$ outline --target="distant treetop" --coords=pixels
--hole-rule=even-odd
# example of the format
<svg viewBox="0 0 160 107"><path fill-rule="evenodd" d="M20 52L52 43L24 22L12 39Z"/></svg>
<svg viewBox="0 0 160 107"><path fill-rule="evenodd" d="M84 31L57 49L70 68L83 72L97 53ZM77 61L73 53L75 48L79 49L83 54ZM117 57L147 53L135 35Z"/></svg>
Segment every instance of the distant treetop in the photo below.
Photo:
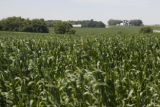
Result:
<svg viewBox="0 0 160 107"><path fill-rule="evenodd" d="M117 20L111 19L108 21L108 25L113 26L119 24L123 22L122 20Z"/></svg>
<svg viewBox="0 0 160 107"><path fill-rule="evenodd" d="M130 20L129 24L130 22L130 25L135 26L142 26L143 24L142 20L137 19L135 20Z"/></svg>
<svg viewBox="0 0 160 107"><path fill-rule="evenodd" d="M25 32L29 32L44 33L48 33L49 31L45 22L44 19L34 19L32 20L26 19L19 17L9 17L5 19L2 19L0 22L0 30L5 31L10 31Z"/></svg>
<svg viewBox="0 0 160 107"><path fill-rule="evenodd" d="M89 28L104 28L105 26L105 24L103 22L99 21L94 21L92 18L91 20L87 20L77 21L65 21L68 22L74 25L79 24L84 28L84 27ZM55 26L57 22L63 22L59 20L49 20L47 21L46 22L48 27L55 27Z"/></svg>

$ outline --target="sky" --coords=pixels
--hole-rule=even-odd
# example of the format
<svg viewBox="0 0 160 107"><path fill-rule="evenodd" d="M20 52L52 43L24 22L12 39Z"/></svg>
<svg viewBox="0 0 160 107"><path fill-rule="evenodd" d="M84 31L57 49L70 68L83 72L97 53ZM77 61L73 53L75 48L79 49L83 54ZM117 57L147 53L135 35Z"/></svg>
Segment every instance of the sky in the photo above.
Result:
<svg viewBox="0 0 160 107"><path fill-rule="evenodd" d="M109 19L117 19L124 20L139 19L143 20L144 24L148 25L159 24L160 24L160 12L159 14L160 8L160 0L0 0L0 19L13 16L20 16L24 18L31 18L29 19L38 18L43 18L46 20L88 20L93 19L98 21L102 21L106 24Z"/></svg>

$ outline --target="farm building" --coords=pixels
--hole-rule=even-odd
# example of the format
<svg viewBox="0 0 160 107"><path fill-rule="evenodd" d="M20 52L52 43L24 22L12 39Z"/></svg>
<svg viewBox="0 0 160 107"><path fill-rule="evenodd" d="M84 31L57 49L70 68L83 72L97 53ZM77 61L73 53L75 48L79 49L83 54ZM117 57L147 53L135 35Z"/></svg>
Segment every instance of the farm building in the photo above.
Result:
<svg viewBox="0 0 160 107"><path fill-rule="evenodd" d="M80 24L76 24L72 25L74 28L81 28L83 26Z"/></svg>
<svg viewBox="0 0 160 107"><path fill-rule="evenodd" d="M127 20L123 20L123 22L119 24L116 25L118 26L129 26L129 21Z"/></svg>
<svg viewBox="0 0 160 107"><path fill-rule="evenodd" d="M129 26L129 21L127 20L123 20L123 25L125 26Z"/></svg>

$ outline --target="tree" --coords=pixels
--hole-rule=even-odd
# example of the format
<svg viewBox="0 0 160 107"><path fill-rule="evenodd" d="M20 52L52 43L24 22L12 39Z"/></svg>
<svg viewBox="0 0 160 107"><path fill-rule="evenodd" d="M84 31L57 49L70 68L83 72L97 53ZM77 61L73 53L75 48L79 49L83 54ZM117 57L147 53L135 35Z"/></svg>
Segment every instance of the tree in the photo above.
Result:
<svg viewBox="0 0 160 107"><path fill-rule="evenodd" d="M39 33L37 32L42 33L48 33L49 31L45 22L44 19L33 19L31 23L32 24L33 32L36 32Z"/></svg>
<svg viewBox="0 0 160 107"><path fill-rule="evenodd" d="M26 19L19 17L9 17L0 21L0 30L6 31L10 31L25 32L29 32L44 33L48 33L49 31L45 22L44 19L34 19L32 20Z"/></svg>
<svg viewBox="0 0 160 107"><path fill-rule="evenodd" d="M26 22L25 20L24 25L21 29L22 32L35 32L33 30L32 21L28 19L26 19Z"/></svg>
<svg viewBox="0 0 160 107"><path fill-rule="evenodd" d="M142 26L143 24L142 20L130 20L129 24L133 26Z"/></svg>
<svg viewBox="0 0 160 107"><path fill-rule="evenodd" d="M105 24L103 22L99 21L94 21L92 18L91 20L87 20L75 21L66 21L72 24L80 24L83 26L81 27L94 28L104 28L105 26ZM59 20L49 20L47 21L46 22L48 27L55 27L56 23L59 22L63 22Z"/></svg>
<svg viewBox="0 0 160 107"><path fill-rule="evenodd" d="M153 33L153 29L151 27L147 26L144 27L143 26L140 30L140 33Z"/></svg>
<svg viewBox="0 0 160 107"><path fill-rule="evenodd" d="M56 23L59 22L63 22L60 20L49 20L45 21L48 27L55 27Z"/></svg>
<svg viewBox="0 0 160 107"><path fill-rule="evenodd" d="M108 25L112 26L122 23L122 20L117 20L111 19L108 21Z"/></svg>
<svg viewBox="0 0 160 107"><path fill-rule="evenodd" d="M105 28L106 25L102 22L101 21L97 23L96 22L96 27L99 28Z"/></svg>
<svg viewBox="0 0 160 107"><path fill-rule="evenodd" d="M8 18L1 20L2 30L7 31L20 31L21 26L22 27L25 20L23 18L19 17L8 17Z"/></svg>
<svg viewBox="0 0 160 107"><path fill-rule="evenodd" d="M65 22L57 22L55 26L54 30L56 34L67 34L65 33L71 34L75 34L76 31L71 28L73 28L71 23Z"/></svg>

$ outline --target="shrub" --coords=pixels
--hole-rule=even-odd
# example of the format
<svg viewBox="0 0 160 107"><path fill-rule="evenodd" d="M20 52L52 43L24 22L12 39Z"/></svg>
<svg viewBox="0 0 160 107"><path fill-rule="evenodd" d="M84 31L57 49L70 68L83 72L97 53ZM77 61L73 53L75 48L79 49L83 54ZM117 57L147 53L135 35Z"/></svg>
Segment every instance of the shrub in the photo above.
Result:
<svg viewBox="0 0 160 107"><path fill-rule="evenodd" d="M72 29L67 33L70 34L75 34L77 32L73 29Z"/></svg>
<svg viewBox="0 0 160 107"><path fill-rule="evenodd" d="M55 25L54 32L57 34L65 34L65 28L62 22L57 22Z"/></svg>
<svg viewBox="0 0 160 107"><path fill-rule="evenodd" d="M55 25L54 32L57 34L67 34L65 33L71 34L75 34L76 31L71 28L73 28L71 23L65 22L57 22Z"/></svg>
<svg viewBox="0 0 160 107"><path fill-rule="evenodd" d="M144 27L143 26L140 30L140 33L153 33L153 29L151 27L147 26Z"/></svg>
<svg viewBox="0 0 160 107"><path fill-rule="evenodd" d="M0 23L0 30L2 30L2 25Z"/></svg>
<svg viewBox="0 0 160 107"><path fill-rule="evenodd" d="M22 30L24 32L34 32L33 29L34 28L30 25L27 25L23 27Z"/></svg>

